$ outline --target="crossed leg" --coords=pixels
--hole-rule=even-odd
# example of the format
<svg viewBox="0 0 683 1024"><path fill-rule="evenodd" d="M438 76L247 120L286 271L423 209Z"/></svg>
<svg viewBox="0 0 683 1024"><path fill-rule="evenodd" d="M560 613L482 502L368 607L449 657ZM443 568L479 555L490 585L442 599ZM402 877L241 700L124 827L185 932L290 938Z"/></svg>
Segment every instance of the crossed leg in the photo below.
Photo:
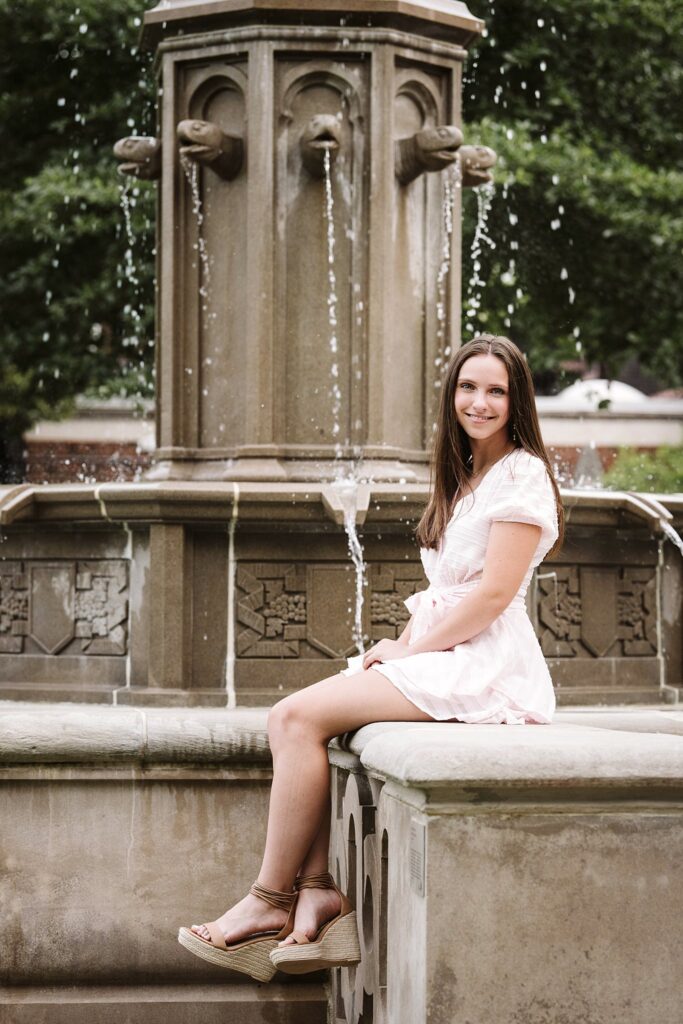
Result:
<svg viewBox="0 0 683 1024"><path fill-rule="evenodd" d="M415 706L380 672L369 670L351 676L336 675L289 696L274 706L269 715L268 731L273 761L273 775L265 849L258 879L262 884L281 891L291 891L298 873L319 873L327 870L330 818L328 744L333 737L375 721L432 721L430 717ZM287 915L249 894L217 920L229 944L257 932L281 928ZM340 908L335 891L312 889L302 892L297 908L296 927L310 935ZM195 925L192 929L208 939L205 927Z"/></svg>

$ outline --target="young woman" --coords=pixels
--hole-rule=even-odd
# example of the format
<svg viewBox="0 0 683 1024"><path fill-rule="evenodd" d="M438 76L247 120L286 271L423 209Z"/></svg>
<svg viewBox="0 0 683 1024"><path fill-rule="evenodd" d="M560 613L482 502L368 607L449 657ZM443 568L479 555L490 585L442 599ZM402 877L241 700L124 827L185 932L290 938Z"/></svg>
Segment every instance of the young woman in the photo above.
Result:
<svg viewBox="0 0 683 1024"><path fill-rule="evenodd" d="M274 770L265 850L258 879L247 896L212 923L180 929L179 941L197 956L267 981L278 968L292 974L359 961L354 912L328 873L330 814L328 744L333 737L375 721L442 721L486 724L550 723L555 704L551 680L523 599L534 568L561 545L564 515L540 432L531 376L521 351L507 338L483 335L460 347L444 378L432 467L433 491L416 533L430 587L405 601L412 616L398 639L382 639L363 655L350 659L347 670L285 698L270 711L268 730Z"/></svg>

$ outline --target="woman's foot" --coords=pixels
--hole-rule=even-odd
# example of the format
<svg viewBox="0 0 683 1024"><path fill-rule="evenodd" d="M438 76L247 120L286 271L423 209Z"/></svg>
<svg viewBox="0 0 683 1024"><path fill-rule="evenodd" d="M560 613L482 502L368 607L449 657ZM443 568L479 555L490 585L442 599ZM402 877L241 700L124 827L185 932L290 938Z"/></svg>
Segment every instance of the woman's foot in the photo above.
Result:
<svg viewBox="0 0 683 1024"><path fill-rule="evenodd" d="M270 906L261 899L250 893L216 920L224 935L226 943L230 945L255 935L266 932L277 932L286 924L288 912L277 907ZM205 925L191 925L191 931L203 939L210 940L210 935Z"/></svg>
<svg viewBox="0 0 683 1024"><path fill-rule="evenodd" d="M339 894L335 889L317 888L304 888L299 892L295 915L294 930L305 934L307 938L313 940L324 924L338 915L341 909L341 899ZM280 946L290 944L295 941L290 936L281 942Z"/></svg>

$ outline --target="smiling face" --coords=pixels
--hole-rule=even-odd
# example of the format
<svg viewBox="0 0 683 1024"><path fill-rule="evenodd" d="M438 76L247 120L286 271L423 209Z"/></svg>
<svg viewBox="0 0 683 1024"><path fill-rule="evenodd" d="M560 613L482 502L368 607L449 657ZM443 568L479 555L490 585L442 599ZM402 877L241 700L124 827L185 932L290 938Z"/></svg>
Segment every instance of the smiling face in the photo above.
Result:
<svg viewBox="0 0 683 1024"><path fill-rule="evenodd" d="M502 430L505 440L508 436L507 425L510 414L509 385L507 367L500 358L491 354L479 354L467 359L461 367L455 389L455 411L458 422L472 440L487 441Z"/></svg>

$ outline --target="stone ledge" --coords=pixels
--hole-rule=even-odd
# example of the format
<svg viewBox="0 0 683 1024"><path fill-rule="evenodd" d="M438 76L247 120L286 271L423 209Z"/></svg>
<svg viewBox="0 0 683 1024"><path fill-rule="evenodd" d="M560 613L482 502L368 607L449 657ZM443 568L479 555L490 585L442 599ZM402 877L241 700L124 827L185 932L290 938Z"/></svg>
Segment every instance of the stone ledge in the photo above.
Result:
<svg viewBox="0 0 683 1024"><path fill-rule="evenodd" d="M503 799L526 790L566 798L569 794L634 796L664 792L670 798L683 797L683 717L682 713L650 712L600 714L558 713L552 726L467 726L408 723L376 723L342 739L340 746L358 757L361 765L370 772L402 786L430 793L449 792L465 798Z"/></svg>
<svg viewBox="0 0 683 1024"><path fill-rule="evenodd" d="M683 787L683 711L663 709L590 711L559 711L551 726L463 726L441 723L373 723L332 743L333 750L341 748L357 756L363 767L401 785L429 791L471 787L482 793L488 788L510 790L532 787L565 788L572 786L600 788L661 786L671 790ZM0 713L0 765L54 764L213 765L224 763L271 764L266 730L267 708L170 708L150 709L64 704L18 704L6 702Z"/></svg>
<svg viewBox="0 0 683 1024"><path fill-rule="evenodd" d="M266 732L267 709L212 709L190 708L146 709L81 705L19 705L7 702L0 711L0 764L53 763L83 763L92 764L121 762L138 764L214 764L226 761L270 764L270 756Z"/></svg>

